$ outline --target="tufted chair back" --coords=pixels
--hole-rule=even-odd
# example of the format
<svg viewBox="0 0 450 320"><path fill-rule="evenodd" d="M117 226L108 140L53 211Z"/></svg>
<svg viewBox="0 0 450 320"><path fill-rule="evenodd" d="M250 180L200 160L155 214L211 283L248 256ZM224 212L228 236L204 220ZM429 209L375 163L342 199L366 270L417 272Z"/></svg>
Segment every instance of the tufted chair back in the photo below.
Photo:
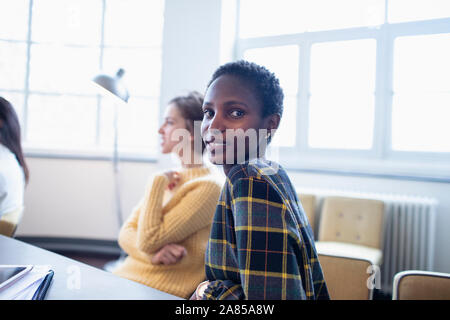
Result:
<svg viewBox="0 0 450 320"><path fill-rule="evenodd" d="M328 241L349 243L364 246L381 249L382 245L383 215L384 217L384 204L382 201L374 200L337 197L329 197L324 200L321 216L319 234L319 241Z"/></svg>
<svg viewBox="0 0 450 320"><path fill-rule="evenodd" d="M315 216L316 202L316 198L314 195L306 194L300 194L299 192L298 196L302 206L305 212L312 230L314 230L315 224Z"/></svg>

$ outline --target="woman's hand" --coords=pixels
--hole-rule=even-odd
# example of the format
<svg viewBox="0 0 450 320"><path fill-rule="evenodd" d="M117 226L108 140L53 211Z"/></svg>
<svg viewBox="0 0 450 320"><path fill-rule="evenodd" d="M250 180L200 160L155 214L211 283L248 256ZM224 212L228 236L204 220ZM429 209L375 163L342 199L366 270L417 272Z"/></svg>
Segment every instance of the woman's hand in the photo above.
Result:
<svg viewBox="0 0 450 320"><path fill-rule="evenodd" d="M151 263L156 265L158 264L169 265L174 264L180 261L187 253L186 249L182 246L175 244L168 244L164 246L152 257Z"/></svg>
<svg viewBox="0 0 450 320"><path fill-rule="evenodd" d="M203 281L205 282L200 283L195 291L192 295L189 300L202 300L204 293L204 292L206 288L209 284L211 282L207 281Z"/></svg>
<svg viewBox="0 0 450 320"><path fill-rule="evenodd" d="M168 189L169 187L169 191L170 190L174 189L177 184L178 184L180 180L179 173L175 171L168 171L163 174L168 178L169 182Z"/></svg>

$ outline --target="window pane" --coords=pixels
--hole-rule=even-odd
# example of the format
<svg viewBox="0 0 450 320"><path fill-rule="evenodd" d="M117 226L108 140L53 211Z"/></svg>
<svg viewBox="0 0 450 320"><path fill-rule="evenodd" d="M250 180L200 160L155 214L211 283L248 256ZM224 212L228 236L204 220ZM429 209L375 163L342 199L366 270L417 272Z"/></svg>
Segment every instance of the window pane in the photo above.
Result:
<svg viewBox="0 0 450 320"><path fill-rule="evenodd" d="M282 118L280 123L279 128L275 134L273 139L271 143L272 146L289 147L294 147L296 143L296 137L297 111L297 97L285 97L284 102L284 109Z"/></svg>
<svg viewBox="0 0 450 320"><path fill-rule="evenodd" d="M58 147L65 149L71 149L91 146L94 144L96 136L97 108L97 98L91 97L56 96L30 95L28 107L28 132L27 141L37 147L50 148Z"/></svg>
<svg viewBox="0 0 450 320"><path fill-rule="evenodd" d="M306 30L307 23L304 12L304 1L280 0L275 1L271 0L241 0L240 5L239 34L241 38L276 35L303 32Z"/></svg>
<svg viewBox="0 0 450 320"><path fill-rule="evenodd" d="M33 3L32 35L33 41L40 42L50 42L70 44L86 44L95 45L100 42L102 13L102 0L40 0Z"/></svg>
<svg viewBox="0 0 450 320"><path fill-rule="evenodd" d="M49 45L32 45L31 52L30 81L30 89L34 91L62 93L92 94L96 93L95 89L90 80L94 77L99 68L99 57L100 53L99 49L76 47L65 47Z"/></svg>
<svg viewBox="0 0 450 320"><path fill-rule="evenodd" d="M157 145L158 127L159 103L158 99L147 99L131 97L128 103L119 105L119 149L122 151L150 153L156 152ZM112 149L114 141L114 103L109 99L102 99L100 123L101 128L100 139L100 144L102 148L108 149Z"/></svg>
<svg viewBox="0 0 450 320"><path fill-rule="evenodd" d="M392 149L400 151L413 151L436 152L450 152L450 128L449 124L450 114L450 93L433 93L429 94L399 94L394 96L393 102L392 125Z"/></svg>
<svg viewBox="0 0 450 320"><path fill-rule="evenodd" d="M125 69L124 82L126 82L130 95L150 96L155 97L159 96L160 88L161 66L161 49L110 49L112 48L104 50L104 59L103 68L112 74L120 68Z"/></svg>
<svg viewBox="0 0 450 320"><path fill-rule="evenodd" d="M0 97L2 97L11 103L16 112L18 117L21 124L22 126L23 120L23 113L24 97L23 93L16 93L4 91L0 91Z"/></svg>
<svg viewBox="0 0 450 320"><path fill-rule="evenodd" d="M292 45L288 46L272 47L251 49L244 52L244 58L247 60L264 66L276 75L279 79L284 92L287 95L297 94L298 88L298 79L299 59L298 46Z"/></svg>
<svg viewBox="0 0 450 320"><path fill-rule="evenodd" d="M120 0L108 0L106 3L105 26L105 44L119 46L131 45L140 46L160 46L162 42L162 36L164 13L164 0L131 0L126 1Z"/></svg>
<svg viewBox="0 0 450 320"><path fill-rule="evenodd" d="M25 84L26 62L26 45L21 43L13 43L2 41L0 41L0 89L14 89L23 90Z"/></svg>
<svg viewBox="0 0 450 320"><path fill-rule="evenodd" d="M394 82L393 86L395 92L406 90L415 91L450 91L450 34L437 34L432 35L401 37L395 40L394 63Z"/></svg>
<svg viewBox="0 0 450 320"><path fill-rule="evenodd" d="M315 148L338 149L372 149L374 114L374 95L364 95L352 93L347 95L322 94L314 95L310 99L309 122L309 132L308 139L310 147Z"/></svg>
<svg viewBox="0 0 450 320"><path fill-rule="evenodd" d="M446 0L388 0L388 20L390 23L421 20L441 18L450 17L450 1Z"/></svg>
<svg viewBox="0 0 450 320"><path fill-rule="evenodd" d="M306 8L308 22L307 31L316 31L359 27L376 26L384 23L384 0L306 0L305 8Z"/></svg>
<svg viewBox="0 0 450 320"><path fill-rule="evenodd" d="M0 3L0 39L19 40L27 40L28 24L29 0L2 0Z"/></svg>
<svg viewBox="0 0 450 320"><path fill-rule="evenodd" d="M312 46L311 51L311 78L310 89L311 93L322 92L340 92L345 91L373 93L375 88L376 46L376 41L373 39L358 40L319 43Z"/></svg>
<svg viewBox="0 0 450 320"><path fill-rule="evenodd" d="M383 23L384 15L384 0L276 0L240 0L240 37L244 38L296 33L311 31L338 29L353 27L368 26L378 25Z"/></svg>

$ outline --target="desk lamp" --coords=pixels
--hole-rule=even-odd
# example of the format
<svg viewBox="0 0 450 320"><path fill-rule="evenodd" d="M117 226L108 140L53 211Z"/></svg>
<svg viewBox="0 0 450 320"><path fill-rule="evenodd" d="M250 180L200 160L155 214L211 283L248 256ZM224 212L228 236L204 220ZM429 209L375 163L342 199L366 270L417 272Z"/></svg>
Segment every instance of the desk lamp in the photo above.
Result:
<svg viewBox="0 0 450 320"><path fill-rule="evenodd" d="M115 186L116 210L116 218L120 229L123 223L121 203L119 180L119 166L118 143L118 109L119 103L127 103L129 98L129 93L122 79L125 72L124 69L119 69L114 77L112 76L104 74L100 74L93 78L92 80L100 89L103 95L112 96L116 103L114 103L114 145L113 158L114 182ZM106 263L104 268L108 271L112 271L125 257L125 252L121 249L120 257L117 261L113 261Z"/></svg>

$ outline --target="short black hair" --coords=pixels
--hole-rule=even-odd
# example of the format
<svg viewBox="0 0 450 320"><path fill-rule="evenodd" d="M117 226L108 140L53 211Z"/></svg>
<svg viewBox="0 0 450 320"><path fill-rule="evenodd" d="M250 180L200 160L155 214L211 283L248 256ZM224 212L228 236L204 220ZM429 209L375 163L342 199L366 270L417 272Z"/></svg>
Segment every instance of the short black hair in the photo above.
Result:
<svg viewBox="0 0 450 320"><path fill-rule="evenodd" d="M277 77L273 73L263 66L258 65L258 64L243 60L227 63L219 67L214 73L211 80L208 84L207 88L218 78L223 75L230 75L235 76L251 84L257 90L256 94L261 100L263 104L263 117L274 114L279 114L280 118L281 118L283 111L283 104L284 94Z"/></svg>

